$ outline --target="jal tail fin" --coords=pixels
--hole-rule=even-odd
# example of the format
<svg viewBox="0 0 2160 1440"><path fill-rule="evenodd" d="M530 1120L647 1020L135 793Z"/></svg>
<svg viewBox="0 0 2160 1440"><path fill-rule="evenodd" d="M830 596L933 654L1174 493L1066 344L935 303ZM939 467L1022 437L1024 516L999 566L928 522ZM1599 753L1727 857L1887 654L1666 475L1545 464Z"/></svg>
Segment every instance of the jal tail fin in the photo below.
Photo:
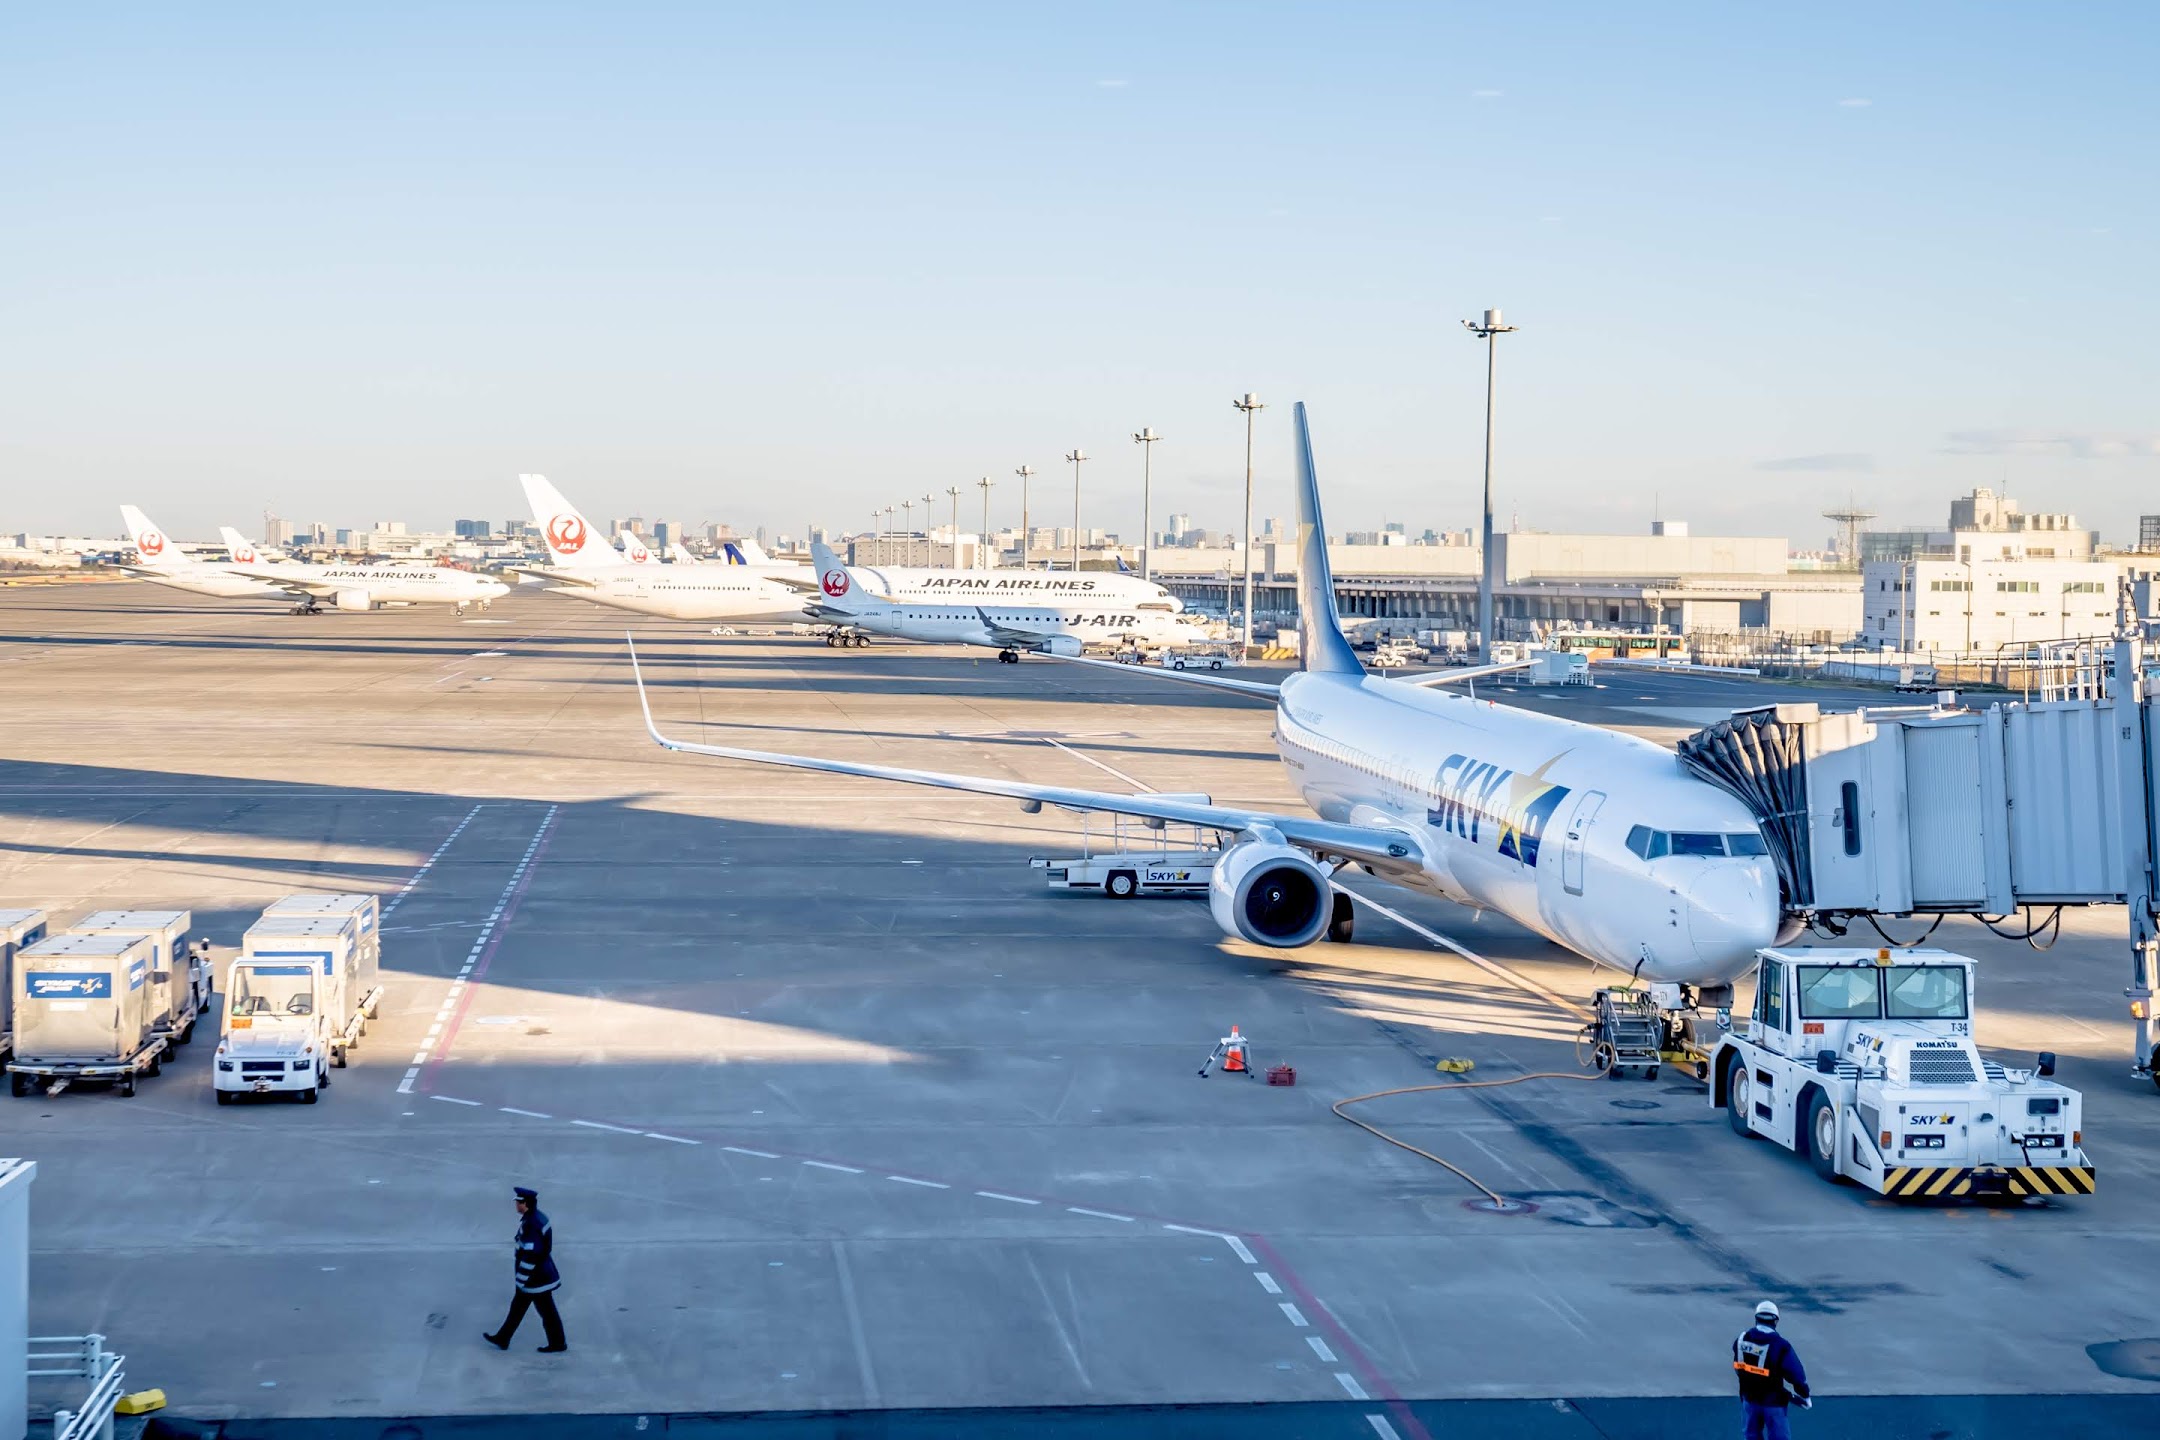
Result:
<svg viewBox="0 0 2160 1440"><path fill-rule="evenodd" d="M1335 603L1331 571L1305 404L1301 400L1293 407L1298 478L1299 530L1298 589L1302 667L1306 672L1362 675L1365 669L1342 632Z"/></svg>
<svg viewBox="0 0 2160 1440"><path fill-rule="evenodd" d="M254 567L263 564L263 558L254 542L250 541L233 527L222 526L219 532L234 566Z"/></svg>
<svg viewBox="0 0 2160 1440"><path fill-rule="evenodd" d="M670 541L667 547L667 557L672 564L691 565L701 563L686 550L680 543Z"/></svg>
<svg viewBox="0 0 2160 1440"><path fill-rule="evenodd" d="M629 564L605 536L542 475L524 474L518 476L552 562L564 568L586 570L616 567Z"/></svg>
<svg viewBox="0 0 2160 1440"><path fill-rule="evenodd" d="M158 527L138 508L123 504L120 508L129 539L137 553L138 559L144 566L180 566L194 563L169 536L165 531Z"/></svg>
<svg viewBox="0 0 2160 1440"><path fill-rule="evenodd" d="M822 595L821 603L825 609L845 613L856 613L864 608L864 601L869 598L857 579L855 572L840 559L823 540L812 540L813 570L817 577Z"/></svg>
<svg viewBox="0 0 2160 1440"><path fill-rule="evenodd" d="M648 543L643 540L634 529L626 527L618 533L621 541L621 554L632 565L643 565L655 563L655 555Z"/></svg>

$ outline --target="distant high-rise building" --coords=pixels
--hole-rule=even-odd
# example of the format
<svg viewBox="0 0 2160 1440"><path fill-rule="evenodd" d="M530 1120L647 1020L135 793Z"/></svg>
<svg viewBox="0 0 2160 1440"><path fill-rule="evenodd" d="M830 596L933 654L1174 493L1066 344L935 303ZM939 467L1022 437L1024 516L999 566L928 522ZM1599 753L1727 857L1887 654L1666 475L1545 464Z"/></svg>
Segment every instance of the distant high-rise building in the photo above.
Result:
<svg viewBox="0 0 2160 1440"><path fill-rule="evenodd" d="M670 520L658 520L654 522L653 538L656 543L663 546L673 543L680 544L688 537L681 522Z"/></svg>
<svg viewBox="0 0 2160 1440"><path fill-rule="evenodd" d="M492 523L485 519L459 519L454 521L454 532L457 538L467 540L492 539Z"/></svg>
<svg viewBox="0 0 2160 1440"><path fill-rule="evenodd" d="M376 520L370 527L376 534L385 535L402 536L407 533L405 522L396 520Z"/></svg>
<svg viewBox="0 0 2160 1440"><path fill-rule="evenodd" d="M1192 518L1189 514L1174 513L1169 516L1169 535L1173 541L1181 541L1193 529Z"/></svg>
<svg viewBox="0 0 2160 1440"><path fill-rule="evenodd" d="M2160 551L2160 515L2141 515L2139 521L2138 549L2142 552L2150 553Z"/></svg>

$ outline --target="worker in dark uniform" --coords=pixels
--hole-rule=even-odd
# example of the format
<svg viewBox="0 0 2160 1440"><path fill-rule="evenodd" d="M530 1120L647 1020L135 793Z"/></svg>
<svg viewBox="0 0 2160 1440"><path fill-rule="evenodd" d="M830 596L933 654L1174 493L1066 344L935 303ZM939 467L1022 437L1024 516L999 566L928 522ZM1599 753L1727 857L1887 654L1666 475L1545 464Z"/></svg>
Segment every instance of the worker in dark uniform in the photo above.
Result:
<svg viewBox="0 0 2160 1440"><path fill-rule="evenodd" d="M1737 1376L1745 1417L1744 1440L1789 1440L1788 1406L1796 1402L1805 1409L1812 1405L1805 1371L1792 1345L1777 1331L1780 1315L1777 1305L1767 1300L1756 1306L1754 1324L1732 1343L1732 1364Z"/></svg>
<svg viewBox="0 0 2160 1440"><path fill-rule="evenodd" d="M548 1217L538 1209L536 1191L518 1186L513 1190L520 1221L516 1237L515 1289L508 1315L499 1330L483 1337L497 1348L506 1351L528 1308L538 1309L547 1343L539 1348L540 1353L562 1353L568 1349L554 1294L560 1284L560 1276L552 1257L552 1232Z"/></svg>

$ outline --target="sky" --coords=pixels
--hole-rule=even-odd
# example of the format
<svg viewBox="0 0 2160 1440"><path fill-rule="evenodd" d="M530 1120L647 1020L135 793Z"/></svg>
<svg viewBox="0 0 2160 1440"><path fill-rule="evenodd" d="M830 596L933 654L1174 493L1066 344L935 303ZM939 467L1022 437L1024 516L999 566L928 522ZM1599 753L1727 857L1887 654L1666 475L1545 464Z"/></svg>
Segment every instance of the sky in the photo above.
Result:
<svg viewBox="0 0 2160 1440"><path fill-rule="evenodd" d="M1023 463L1038 525L1071 516L1072 448L1084 449L1082 523L1139 533L1142 426L1154 427L1155 515L1240 528L1246 391L1257 392L1257 515L1289 514L1290 402L1306 400L1332 528L1474 526L1481 482L1486 354L1459 322L1495 305L1520 329L1499 341L1494 479L1501 527L1638 532L1658 513L1709 532L1824 542L1823 507L1853 498L1893 522L1942 524L1950 496L1987 484L2125 539L2160 502L2154 7L1970 5L562 5L10 7L0 10L0 529L112 534L129 499L183 536L286 519L424 525L521 513L518 472L545 472L591 514L863 529L878 508L959 485L970 529L989 475L993 525L1016 521Z"/></svg>

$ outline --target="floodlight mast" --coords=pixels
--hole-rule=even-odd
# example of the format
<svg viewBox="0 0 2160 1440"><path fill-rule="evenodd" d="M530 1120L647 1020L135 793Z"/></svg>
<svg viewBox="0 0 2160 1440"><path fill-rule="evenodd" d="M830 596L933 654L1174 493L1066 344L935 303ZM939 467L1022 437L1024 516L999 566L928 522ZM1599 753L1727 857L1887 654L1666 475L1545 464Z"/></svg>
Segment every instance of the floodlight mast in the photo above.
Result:
<svg viewBox="0 0 2160 1440"><path fill-rule="evenodd" d="M1253 576L1253 454L1255 414L1266 407L1255 394L1249 392L1233 402L1234 407L1243 412L1246 419L1246 448L1244 517L1241 543L1243 554L1243 612L1241 630L1242 656L1249 656L1252 642Z"/></svg>
<svg viewBox="0 0 2160 1440"><path fill-rule="evenodd" d="M1493 554L1493 498L1492 473L1496 337L1517 328L1503 323L1501 310L1493 308L1485 310L1482 323L1468 320L1461 322L1469 332L1486 342L1488 347L1488 369L1479 594L1480 663L1490 663L1495 636Z"/></svg>
<svg viewBox="0 0 2160 1440"><path fill-rule="evenodd" d="M1142 550L1142 580L1152 580L1152 447L1161 437L1148 426L1133 434L1133 441L1143 447L1144 463Z"/></svg>
<svg viewBox="0 0 2160 1440"><path fill-rule="evenodd" d="M1029 479L1036 471L1027 464L1016 468L1014 473L1021 479L1023 487L1023 510L1019 552L1020 568L1024 571L1030 568L1029 555L1031 536L1029 513Z"/></svg>
<svg viewBox="0 0 2160 1440"><path fill-rule="evenodd" d="M1081 466L1089 458L1083 450L1077 447L1066 455L1065 459L1074 466L1074 491L1073 542L1071 558L1071 570L1076 576L1080 569L1080 551L1081 547L1080 516Z"/></svg>

